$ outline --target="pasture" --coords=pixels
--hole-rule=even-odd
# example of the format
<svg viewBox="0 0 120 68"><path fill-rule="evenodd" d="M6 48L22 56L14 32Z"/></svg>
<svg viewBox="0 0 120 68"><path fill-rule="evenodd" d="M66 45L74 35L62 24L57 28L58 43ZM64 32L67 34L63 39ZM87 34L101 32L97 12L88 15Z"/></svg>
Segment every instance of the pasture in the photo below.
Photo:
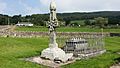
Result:
<svg viewBox="0 0 120 68"><path fill-rule="evenodd" d="M102 30L99 28L94 28L80 27L59 27L58 29L57 27L57 32L101 32ZM48 28L46 27L16 27L15 30L18 31L30 31L43 32L48 32ZM106 32L120 32L120 29L104 29L103 31Z"/></svg>

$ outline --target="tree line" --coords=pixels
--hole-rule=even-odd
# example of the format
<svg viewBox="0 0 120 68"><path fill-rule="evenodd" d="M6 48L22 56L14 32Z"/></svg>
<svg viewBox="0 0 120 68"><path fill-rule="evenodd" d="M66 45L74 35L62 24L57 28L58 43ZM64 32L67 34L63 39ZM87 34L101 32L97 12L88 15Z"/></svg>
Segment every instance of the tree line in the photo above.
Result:
<svg viewBox="0 0 120 68"><path fill-rule="evenodd" d="M69 25L71 22L71 21L80 20L85 20L85 24L88 25L93 25L96 24L92 22L91 24L91 20L96 20L98 22L97 25L100 25L101 22L102 26L101 27L105 26L106 25L116 25L116 24L120 25L120 11L102 11L100 12L88 12L88 13L86 12L82 13L78 12L70 13L57 13L57 17L59 21L65 22L65 26ZM34 25L41 26L45 26L47 20L48 22L49 20L49 14L35 14L23 16L21 15L16 15L12 16L0 14L0 25L5 25L9 24L10 25L17 24L19 22L30 22L34 24ZM103 21L99 21L98 19L102 20ZM105 23L103 26L103 22Z"/></svg>

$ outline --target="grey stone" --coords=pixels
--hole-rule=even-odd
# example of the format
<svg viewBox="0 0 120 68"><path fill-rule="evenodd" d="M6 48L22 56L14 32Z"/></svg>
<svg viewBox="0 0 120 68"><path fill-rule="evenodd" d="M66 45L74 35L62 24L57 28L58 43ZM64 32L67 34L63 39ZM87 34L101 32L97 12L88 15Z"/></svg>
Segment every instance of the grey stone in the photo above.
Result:
<svg viewBox="0 0 120 68"><path fill-rule="evenodd" d="M58 45L56 41L56 36L55 27L59 26L58 25L58 21L56 15L56 6L55 1L52 1L50 5L50 22L48 22L49 32L50 43L49 44L49 48L46 49L42 51L41 56L43 58L49 59L54 61L55 58L56 60L56 58L62 61L62 62L66 62L68 60L72 58L73 54L72 53L68 54L65 54L65 53L62 49L58 48Z"/></svg>

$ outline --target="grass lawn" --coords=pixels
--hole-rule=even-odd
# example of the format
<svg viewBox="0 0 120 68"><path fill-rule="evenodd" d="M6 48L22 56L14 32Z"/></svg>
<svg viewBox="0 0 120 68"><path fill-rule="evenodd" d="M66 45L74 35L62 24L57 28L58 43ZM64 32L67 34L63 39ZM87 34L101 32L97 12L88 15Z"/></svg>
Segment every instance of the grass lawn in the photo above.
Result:
<svg viewBox="0 0 120 68"><path fill-rule="evenodd" d="M86 28L80 27L82 28L76 27L59 27L61 28L57 28L57 32L101 32L101 29L97 28ZM48 32L48 28L46 27L16 27L16 29L14 30L19 31L31 31L44 32ZM104 32L120 32L120 29L104 29Z"/></svg>
<svg viewBox="0 0 120 68"><path fill-rule="evenodd" d="M43 51L41 50L48 47L48 41L49 39L45 37L43 38L6 38L0 37L0 68L47 68L44 66L40 65L29 62L27 62L19 60L19 58L29 57L31 56L40 55L40 51ZM115 52L116 52L120 51L120 41L119 43L120 37L114 37L112 38L107 38L105 39L106 43L106 47L107 51L106 53L100 56L86 60L81 60L71 64L64 66L61 67L64 68L110 68L108 67L114 63L116 62L113 60L120 57L120 55L116 54Z"/></svg>
<svg viewBox="0 0 120 68"><path fill-rule="evenodd" d="M17 59L31 56L40 55L40 51L42 51L42 49L46 48L48 44L48 39L46 38L30 38L32 39L25 38L27 39L19 38L4 38L0 37L0 68L38 68L42 67L40 68L45 68L44 66L35 64L33 63L22 61Z"/></svg>
<svg viewBox="0 0 120 68"><path fill-rule="evenodd" d="M105 39L106 43L106 47L105 47L107 50L108 51L104 54L100 56L86 60L84 60L78 61L74 63L69 65L63 66L63 68L67 68L65 67L70 68L80 68L78 67L83 68L110 68L110 65L114 64L116 61L113 59L118 58L120 58L120 55L116 54L116 52L120 52L120 41L119 43L120 37L115 37L117 38L113 37L115 38L107 38Z"/></svg>

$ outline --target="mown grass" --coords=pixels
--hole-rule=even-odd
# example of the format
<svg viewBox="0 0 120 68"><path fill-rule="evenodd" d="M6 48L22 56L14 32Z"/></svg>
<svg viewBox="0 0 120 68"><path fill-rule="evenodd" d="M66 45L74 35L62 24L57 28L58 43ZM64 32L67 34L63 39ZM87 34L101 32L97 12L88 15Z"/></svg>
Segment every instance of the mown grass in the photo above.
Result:
<svg viewBox="0 0 120 68"><path fill-rule="evenodd" d="M48 39L46 38L30 38L32 39L26 38L27 39L23 38L4 38L0 37L0 68L41 68L39 67L43 68L45 66L35 64L33 63L22 61L18 59L32 56L39 55L40 55L40 51L42 51L42 49L46 48L48 44Z"/></svg>
<svg viewBox="0 0 120 68"><path fill-rule="evenodd" d="M6 38L0 37L0 68L47 68L44 66L40 65L29 62L24 62L26 61L19 60L19 58L32 57L30 56L40 55L40 52L44 49L48 47L48 40L50 40L46 37L42 38L43 37L39 38ZM119 43L120 37L114 37L112 38L107 38L105 39L106 43L106 47L107 51L106 53L97 57L86 60L78 60L77 62L64 66L61 67L64 68L109 68L110 66L111 65L115 63L115 58L119 58L120 56L120 55L116 54L116 52L120 51L120 41Z"/></svg>
<svg viewBox="0 0 120 68"><path fill-rule="evenodd" d="M76 27L59 27L61 28L57 28L57 32L101 32L101 29L97 28L90 28L80 27L82 28ZM16 29L14 30L19 31L31 31L44 32L48 32L48 28L46 27L16 27ZM120 29L104 29L104 32L120 32Z"/></svg>
<svg viewBox="0 0 120 68"><path fill-rule="evenodd" d="M107 51L105 54L104 54L97 57L86 60L84 60L78 61L69 65L63 66L63 68L110 68L110 66L116 62L118 61L115 61L115 58L120 58L120 54L119 56L116 52L120 52L120 41L119 43L120 37L115 37L117 38L113 37L115 38L107 38L105 39L106 43L105 49L106 47Z"/></svg>

